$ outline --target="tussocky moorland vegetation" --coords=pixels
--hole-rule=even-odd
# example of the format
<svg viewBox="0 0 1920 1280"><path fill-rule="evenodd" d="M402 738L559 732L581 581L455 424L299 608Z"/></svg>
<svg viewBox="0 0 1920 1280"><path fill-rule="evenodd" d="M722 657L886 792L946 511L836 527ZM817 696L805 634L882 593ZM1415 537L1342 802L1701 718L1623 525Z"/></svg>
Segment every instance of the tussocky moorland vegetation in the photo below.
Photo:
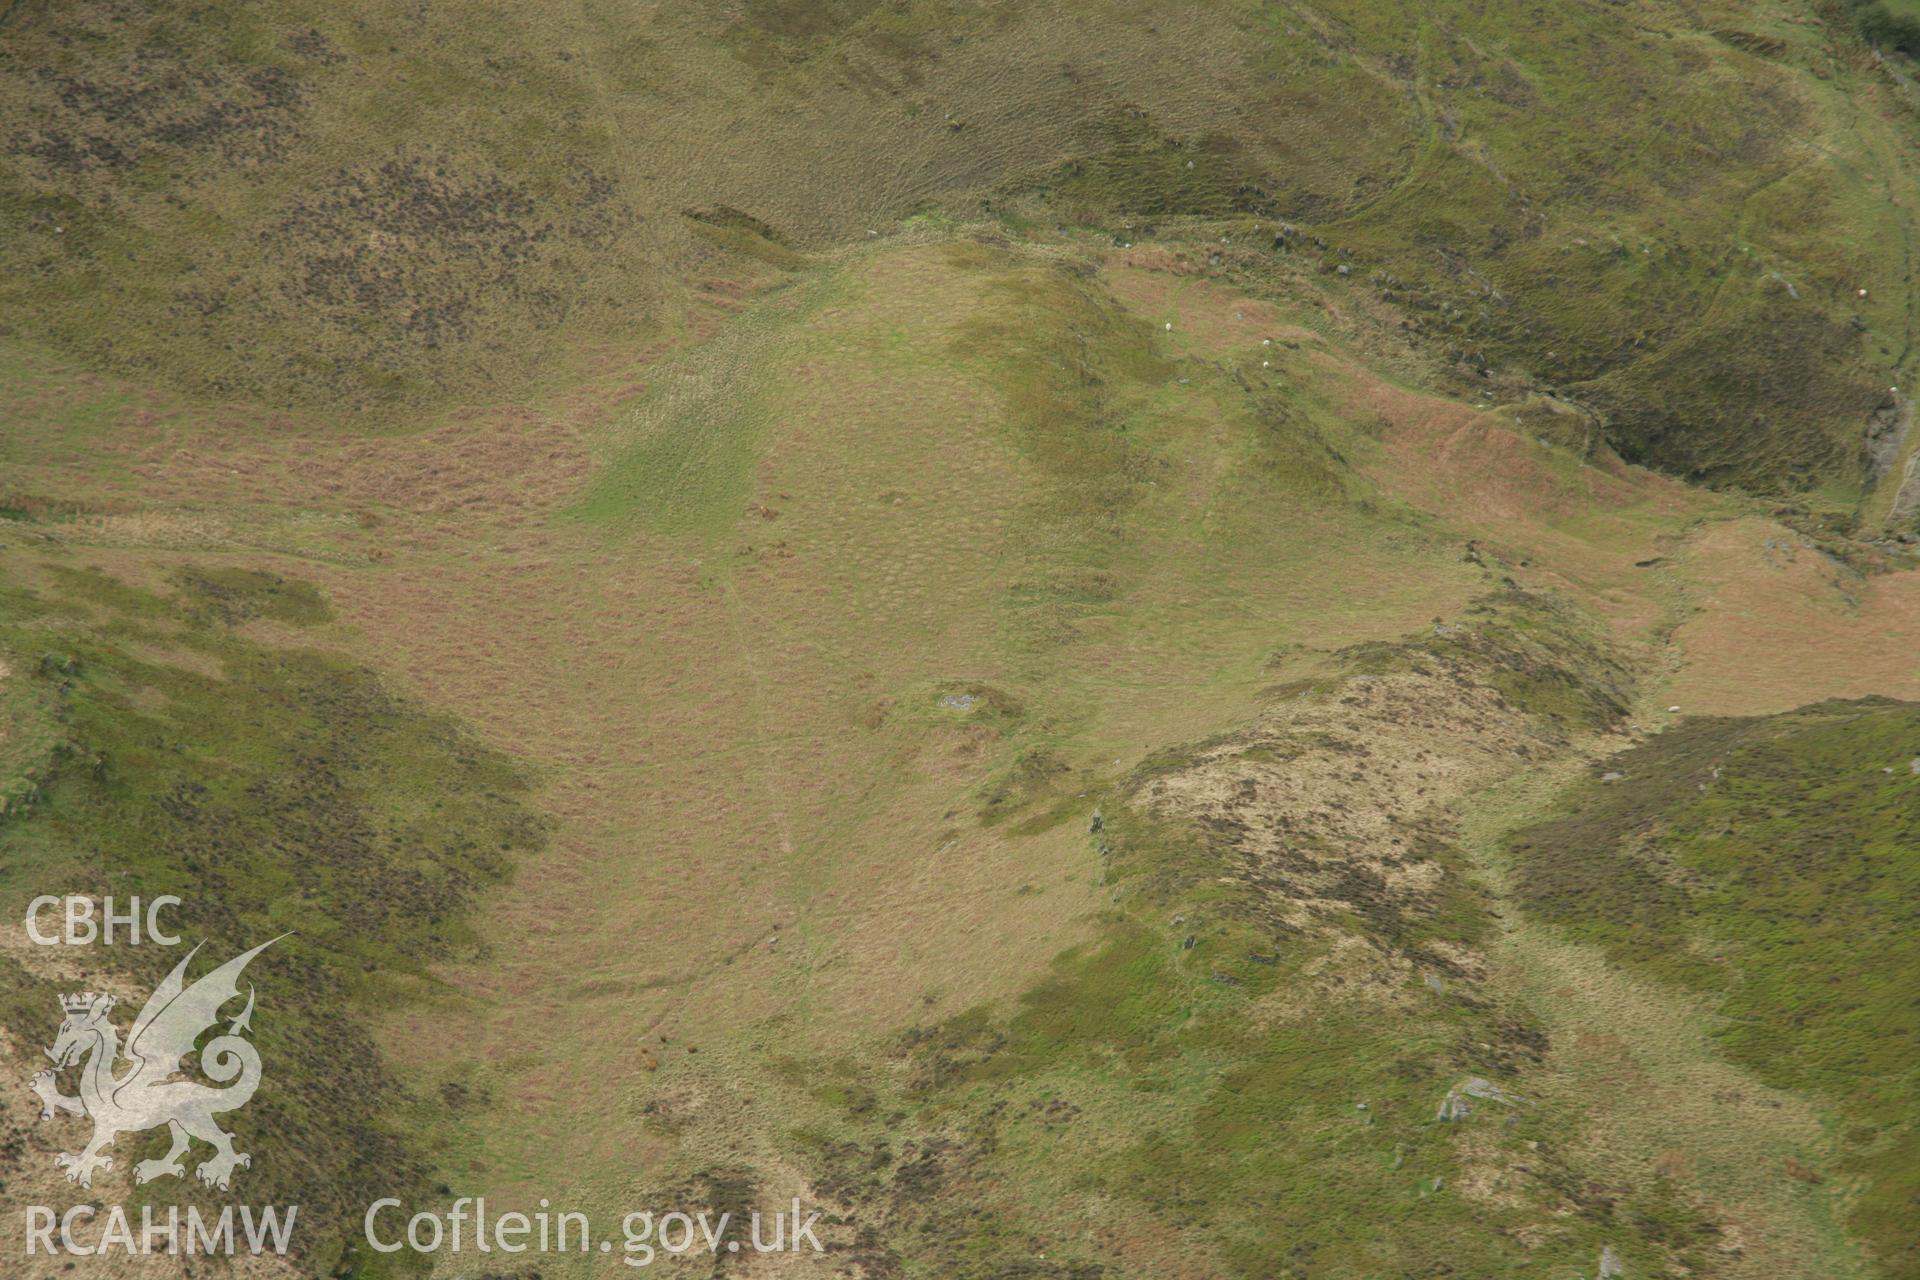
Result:
<svg viewBox="0 0 1920 1280"><path fill-rule="evenodd" d="M472 1276L472 1259L373 1253L360 1231L370 1201L624 1210L821 1207L825 1253L661 1261L676 1272L922 1278L1920 1277L1920 438L1912 430L1920 139L1920 10L1907 0L962 4L931 0L446 5L0 0L0 907L0 1222L38 1204L300 1204L296 1252L235 1262L244 1276ZM125 1133L86 1193L53 1163L83 1129L30 1090L70 991L111 991L131 1013L179 959L164 947L37 947L18 924L43 894L181 899L176 929L221 957L290 932L254 964L260 1094L224 1121L256 1158L227 1191L131 1175L166 1135ZM198 1276L164 1257L22 1261L28 1275ZM625 1274L616 1254L486 1260L513 1280Z"/></svg>

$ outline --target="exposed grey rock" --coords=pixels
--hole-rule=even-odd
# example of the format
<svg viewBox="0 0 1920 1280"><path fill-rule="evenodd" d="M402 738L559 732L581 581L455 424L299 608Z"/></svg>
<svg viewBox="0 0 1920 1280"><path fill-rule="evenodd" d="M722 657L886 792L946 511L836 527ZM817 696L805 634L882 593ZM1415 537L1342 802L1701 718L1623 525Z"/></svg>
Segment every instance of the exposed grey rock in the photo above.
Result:
<svg viewBox="0 0 1920 1280"><path fill-rule="evenodd" d="M1864 443L1869 469L1870 483L1876 483L1890 471L1899 458L1912 425L1912 404L1896 393L1890 393L1871 413L1864 435Z"/></svg>
<svg viewBox="0 0 1920 1280"><path fill-rule="evenodd" d="M1510 1107L1519 1105L1525 1101L1486 1079L1475 1076L1466 1079L1448 1091L1439 1106L1436 1117L1440 1122L1455 1122L1471 1115L1472 1109L1467 1098L1494 1102Z"/></svg>
<svg viewBox="0 0 1920 1280"><path fill-rule="evenodd" d="M1470 1076L1462 1085L1458 1086L1458 1091L1471 1097L1498 1102L1510 1106L1518 1105L1523 1099L1509 1093L1497 1085L1483 1078Z"/></svg>
<svg viewBox="0 0 1920 1280"><path fill-rule="evenodd" d="M1892 475L1911 437L1913 425L1913 403L1896 390L1890 389L1887 396L1870 416L1863 440L1870 488L1892 479L1897 486L1888 514L1889 522L1903 523L1920 514L1920 453L1909 454L1898 475Z"/></svg>

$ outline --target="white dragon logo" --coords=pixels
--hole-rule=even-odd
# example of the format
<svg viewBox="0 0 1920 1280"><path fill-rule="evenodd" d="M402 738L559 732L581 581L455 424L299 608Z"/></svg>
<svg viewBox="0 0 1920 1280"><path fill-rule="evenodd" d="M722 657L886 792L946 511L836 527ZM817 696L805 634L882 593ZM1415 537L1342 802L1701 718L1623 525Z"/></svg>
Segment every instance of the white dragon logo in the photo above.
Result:
<svg viewBox="0 0 1920 1280"><path fill-rule="evenodd" d="M276 938L240 955L188 986L183 977L197 945L154 991L135 1020L125 1042L132 1069L117 1079L118 1033L108 1019L117 997L93 992L61 997L65 1017L53 1047L46 1051L56 1068L36 1074L30 1085L43 1101L42 1122L60 1111L92 1118L96 1128L83 1152L58 1154L55 1158L68 1180L90 1188L95 1169L112 1169L113 1159L100 1153L121 1133L168 1126L173 1146L163 1158L138 1161L134 1169L136 1183L186 1172L180 1161L195 1138L214 1146L215 1154L197 1166L196 1176L210 1187L227 1190L234 1170L251 1165L251 1156L234 1151L232 1135L221 1130L212 1116L241 1108L252 1098L262 1076L257 1049L245 1038L254 1008L253 988L248 989L246 1008L199 1052L203 1074L226 1087L216 1088L180 1076L182 1058L193 1052L197 1038L217 1022L220 1008L239 995L237 981L243 969ZM77 1098L60 1094L56 1073L84 1060Z"/></svg>

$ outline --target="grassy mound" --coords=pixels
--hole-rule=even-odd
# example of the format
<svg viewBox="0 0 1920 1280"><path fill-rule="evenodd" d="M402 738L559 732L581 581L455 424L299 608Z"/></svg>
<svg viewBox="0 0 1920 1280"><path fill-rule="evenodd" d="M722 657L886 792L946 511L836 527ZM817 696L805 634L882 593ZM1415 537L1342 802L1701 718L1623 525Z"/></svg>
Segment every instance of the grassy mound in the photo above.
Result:
<svg viewBox="0 0 1920 1280"><path fill-rule="evenodd" d="M1114 897L1094 940L1068 951L1012 1007L980 1007L912 1030L883 1048L879 1065L775 1057L792 1125L785 1153L837 1207L841 1248L872 1275L1155 1275L1183 1265L1216 1276L1425 1274L1436 1266L1484 1276L1589 1267L1605 1248L1640 1265L1710 1269L1718 1228L1685 1193L1664 1178L1598 1179L1574 1152L1581 1118L1525 1097L1548 1040L1529 1012L1486 983L1479 952L1494 931L1490 900L1449 841L1448 799L1519 764L1581 722L1610 723L1619 715L1622 673L1577 617L1519 592L1490 599L1447 635L1357 650L1312 684L1275 689L1255 726L1151 758L1116 788L1079 806ZM1283 776L1306 790L1310 805L1273 797ZM1520 691L1508 684L1516 666L1537 678Z"/></svg>

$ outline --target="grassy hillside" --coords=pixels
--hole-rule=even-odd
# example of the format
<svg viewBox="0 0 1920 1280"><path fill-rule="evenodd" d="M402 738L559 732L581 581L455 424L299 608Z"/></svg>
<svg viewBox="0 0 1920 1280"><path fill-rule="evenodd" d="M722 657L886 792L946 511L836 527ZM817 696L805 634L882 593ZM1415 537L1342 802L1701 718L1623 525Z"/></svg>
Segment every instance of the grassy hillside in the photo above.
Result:
<svg viewBox="0 0 1920 1280"><path fill-rule="evenodd" d="M1488 901L1452 842L1446 802L1525 758L1528 738L1561 742L1572 724L1610 724L1622 711L1620 678L1572 619L1547 602L1514 592L1472 608L1449 634L1341 654L1322 678L1272 689L1249 727L1155 755L1075 813L1115 895L1093 939L1056 957L1047 976L1005 1011L982 1007L906 1032L871 1068L791 1065L819 1101L788 1139L904 1275L1003 1275L1041 1252L1040 1275L1159 1274L1179 1268L1229 1276L1328 1275L1416 1274L1435 1258L1480 1275L1583 1266L1610 1246L1631 1256L1693 1263L1715 1229L1658 1182L1604 1190L1564 1154L1575 1120L1520 1100L1547 1041L1528 1013L1485 989L1477 955L1493 930ZM1566 692L1511 700L1498 686L1525 671ZM1445 1119L1435 1118L1469 1084L1480 1093Z"/></svg>
<svg viewBox="0 0 1920 1280"><path fill-rule="evenodd" d="M1707 531L1762 522L1755 508L1619 464L1553 407L1455 400L1378 369L1430 370L1405 348L1350 346L1335 279L1290 270L1261 298L1182 242L1117 251L1087 234L1043 245L928 218L895 243L781 267L790 278L628 390L621 366L571 400L451 419L430 431L343 435L326 422L256 420L36 358L22 362L10 410L44 429L9 439L8 559L24 618L86 649L74 690L37 677L28 641L3 682L22 760L77 732L110 761L178 703L211 740L257 725L191 770L210 793L273 796L286 740L334 758L368 884L327 879L205 927L248 934L293 911L318 963L362 974L313 1010L379 1043L381 1158L346 1178L311 1172L344 1204L378 1174L508 1204L548 1197L613 1219L636 1203L826 1205L834 1216L828 1262L876 1274L1259 1274L1278 1238L1312 1274L1368 1276L1441 1253L1490 1274L1591 1270L1600 1254L1725 1276L1862 1274L1828 1183L1711 1168L1682 1179L1604 1139L1630 1116L1577 1073L1585 1029L1509 955L1516 916L1484 862L1482 793L1606 741L1689 648L1667 645L1679 622L1734 615L1779 569L1727 559ZM172 776L138 755L122 792L71 782L7 833L41 851L56 818L145 877L180 873L192 831L156 852L113 833L164 829ZM1909 574L1890 573L1825 640L1835 670L1858 668L1904 622ZM375 956L353 923L382 886L433 888L426 919ZM265 1137L336 1151L366 1119L357 1099ZM416 748L420 705L456 712L487 747ZM335 828L299 821L270 855L325 866ZM65 976L26 968L16 1044L37 1042L36 998ZM1745 1114L1713 1141L1732 1150L1785 1144ZM351 1233L324 1229L299 1264L329 1266ZM75 887L105 891L114 866L72 863ZM333 691L310 710L277 671ZM1786 1149L1811 1167L1826 1159L1796 1126ZM36 851L18 890L68 864ZM28 1171L52 1137L21 1124ZM234 804L235 832L282 811ZM588 1274L590 1262L553 1258L542 1274Z"/></svg>
<svg viewBox="0 0 1920 1280"><path fill-rule="evenodd" d="M1696 478L1756 489L1859 489L1867 421L1905 367L1912 334L1909 108L1854 38L1799 7L1567 6L1526 12L1461 5L1179 6L861 4L664 8L600 1L573 12L510 3L476 15L357 6L47 4L23 0L8 11L0 100L8 115L0 194L19 233L4 246L9 331L108 368L214 395L392 421L434 406L520 396L599 345L634 350L698 333L742 288L792 264L792 248L856 242L927 209L1002 215L1042 241L1064 220L1132 241L1168 234L1224 242L1222 266L1260 286L1277 256L1302 256L1464 378L1576 394L1604 412L1621 451Z"/></svg>
<svg viewBox="0 0 1920 1280"><path fill-rule="evenodd" d="M1637 969L1711 996L1714 1034L1726 1054L1776 1085L1821 1099L1839 1139L1841 1168L1799 1176L1846 1178L1851 1220L1876 1249L1888 1275L1920 1274L1911 1224L1920 1208L1915 1042L1920 1033L1911 981L1920 967L1914 948L1914 844L1920 787L1920 710L1908 703L1871 699L1826 703L1768 718L1695 720L1596 766L1604 780L1575 787L1562 815L1515 836L1521 901L1534 912Z"/></svg>
<svg viewBox="0 0 1920 1280"><path fill-rule="evenodd" d="M1915 81L1834 9L1803 4L1009 3L880 2L423 6L17 0L0 17L0 615L0 910L42 893L181 894L184 929L218 952L294 931L259 962L265 1090L233 1123L262 1154L243 1197L303 1204L299 1254L267 1275L473 1275L474 1257L370 1258L352 1244L372 1196L585 1210L823 1207L828 1255L701 1269L885 1277L1653 1276L1869 1280L1914 1275L1911 889L1920 623L1920 443L1910 432ZM28 1076L64 989L143 990L169 957L0 942L0 1068ZM70 1135L17 1089L0 1098L0 1214L74 1195L51 1163ZM527 1259L515 1280L602 1275L595 1255ZM124 1177L140 1146L98 1185L101 1200L175 1195Z"/></svg>

